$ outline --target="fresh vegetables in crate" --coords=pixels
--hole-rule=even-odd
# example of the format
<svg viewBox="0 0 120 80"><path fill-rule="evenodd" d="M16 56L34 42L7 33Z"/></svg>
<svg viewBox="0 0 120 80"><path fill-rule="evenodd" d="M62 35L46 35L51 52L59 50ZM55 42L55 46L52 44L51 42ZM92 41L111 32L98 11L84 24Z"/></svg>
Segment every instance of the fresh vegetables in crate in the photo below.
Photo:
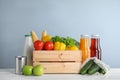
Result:
<svg viewBox="0 0 120 80"><path fill-rule="evenodd" d="M32 37L35 50L79 50L79 42L73 38L68 36L69 37L64 38L66 37L56 36L53 37L49 34L48 34L46 30L44 30L41 35L41 41L38 37L37 35L33 30L31 33Z"/></svg>
<svg viewBox="0 0 120 80"><path fill-rule="evenodd" d="M40 64L41 66L42 64L45 69L45 73L79 73L81 66L81 61L82 57L81 52L79 49L79 42L73 38L71 37L67 37L55 36L51 36L50 33L49 35L45 29L42 33L41 37L41 41L40 38L38 40L37 34L32 32L33 35L32 35L34 47L35 50L33 52L33 66L35 66Z"/></svg>

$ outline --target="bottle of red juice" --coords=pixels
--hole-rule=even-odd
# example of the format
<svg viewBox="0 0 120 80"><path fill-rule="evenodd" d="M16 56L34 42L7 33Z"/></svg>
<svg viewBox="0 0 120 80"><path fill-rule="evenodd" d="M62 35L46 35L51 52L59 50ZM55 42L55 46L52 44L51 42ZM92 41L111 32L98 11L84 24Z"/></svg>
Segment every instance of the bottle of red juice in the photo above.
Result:
<svg viewBox="0 0 120 80"><path fill-rule="evenodd" d="M91 40L90 53L90 57L96 57L101 60L101 51L102 53L100 43L100 39L99 35L93 35L91 36Z"/></svg>

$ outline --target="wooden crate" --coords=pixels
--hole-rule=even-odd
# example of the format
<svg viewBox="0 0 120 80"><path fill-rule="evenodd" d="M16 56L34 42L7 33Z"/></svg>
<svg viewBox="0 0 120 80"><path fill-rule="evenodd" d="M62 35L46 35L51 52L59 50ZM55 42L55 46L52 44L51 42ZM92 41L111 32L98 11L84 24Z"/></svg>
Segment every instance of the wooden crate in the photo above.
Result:
<svg viewBox="0 0 120 80"><path fill-rule="evenodd" d="M82 58L81 53L81 51L33 51L33 66L40 64L44 66L45 70L45 73L79 73L81 65L81 56Z"/></svg>

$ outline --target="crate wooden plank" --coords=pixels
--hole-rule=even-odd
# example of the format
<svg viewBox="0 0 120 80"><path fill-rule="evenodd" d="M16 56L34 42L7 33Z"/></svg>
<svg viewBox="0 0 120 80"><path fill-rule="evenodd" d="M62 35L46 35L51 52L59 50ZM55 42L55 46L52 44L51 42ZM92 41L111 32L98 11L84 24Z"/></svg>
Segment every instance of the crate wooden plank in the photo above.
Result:
<svg viewBox="0 0 120 80"><path fill-rule="evenodd" d="M33 61L81 61L81 56L82 58L81 52L82 51L33 51Z"/></svg>
<svg viewBox="0 0 120 80"><path fill-rule="evenodd" d="M34 61L33 66L40 64L43 65L45 69L45 73L79 73L80 71L81 63L79 62L60 62L62 63L58 62L44 62L38 63L40 62L35 62Z"/></svg>

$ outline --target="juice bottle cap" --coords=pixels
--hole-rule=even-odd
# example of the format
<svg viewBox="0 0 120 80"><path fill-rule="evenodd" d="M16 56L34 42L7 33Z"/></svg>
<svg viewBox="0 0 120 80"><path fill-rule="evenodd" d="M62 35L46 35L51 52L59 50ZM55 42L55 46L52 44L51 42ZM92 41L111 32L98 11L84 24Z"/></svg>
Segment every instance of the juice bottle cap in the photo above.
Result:
<svg viewBox="0 0 120 80"><path fill-rule="evenodd" d="M99 38L99 35L98 34L94 35L94 34L90 36L93 38Z"/></svg>
<svg viewBox="0 0 120 80"><path fill-rule="evenodd" d="M30 34L26 34L25 37L27 37L32 36Z"/></svg>
<svg viewBox="0 0 120 80"><path fill-rule="evenodd" d="M81 37L84 38L88 38L90 36L88 35L83 35L82 33Z"/></svg>

